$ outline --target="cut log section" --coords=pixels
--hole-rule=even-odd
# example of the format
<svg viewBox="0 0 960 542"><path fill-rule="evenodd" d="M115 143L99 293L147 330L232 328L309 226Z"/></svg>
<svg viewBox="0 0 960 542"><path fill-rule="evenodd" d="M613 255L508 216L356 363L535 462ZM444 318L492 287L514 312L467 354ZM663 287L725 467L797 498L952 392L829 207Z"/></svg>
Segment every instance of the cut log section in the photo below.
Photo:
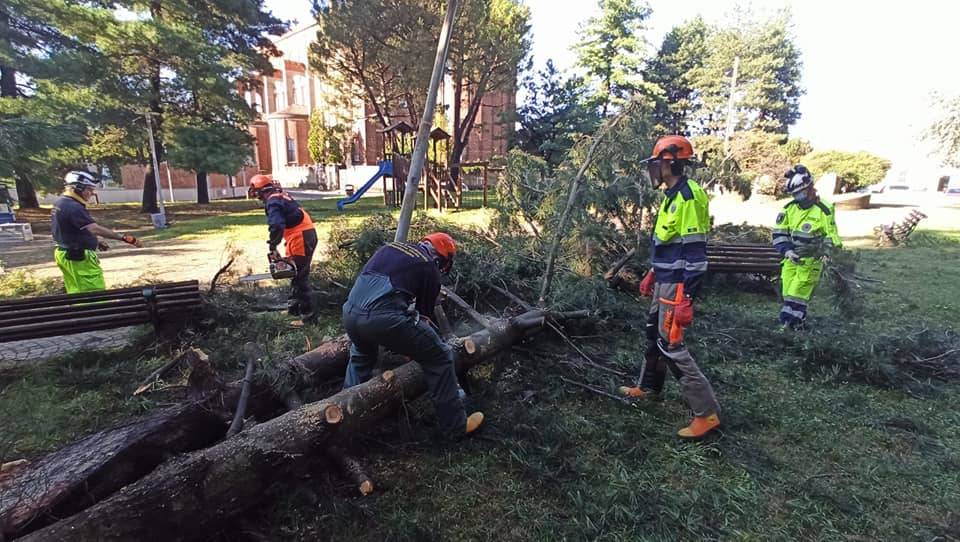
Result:
<svg viewBox="0 0 960 542"><path fill-rule="evenodd" d="M375 486L371 478L367 475L360 462L356 459L347 455L340 449L334 447L327 450L327 454L344 477L346 478L355 486L362 496L366 496L374 492Z"/></svg>
<svg viewBox="0 0 960 542"><path fill-rule="evenodd" d="M357 435L424 393L427 388L422 369L415 363L407 363L384 375L258 425L214 446L172 459L141 479L88 509L26 536L23 541L56 540L88 541L135 540L182 540L203 539L228 525L231 518L257 503L276 482L292 474L298 464L336 444L339 439ZM490 322L492 330L482 330L451 343L459 370L465 370L542 329L547 316L559 321L587 316L586 312L558 313L531 311L514 318ZM473 352L467 352L464 343L473 343ZM342 357L338 354L324 358L335 361ZM329 370L331 364L316 369Z"/></svg>

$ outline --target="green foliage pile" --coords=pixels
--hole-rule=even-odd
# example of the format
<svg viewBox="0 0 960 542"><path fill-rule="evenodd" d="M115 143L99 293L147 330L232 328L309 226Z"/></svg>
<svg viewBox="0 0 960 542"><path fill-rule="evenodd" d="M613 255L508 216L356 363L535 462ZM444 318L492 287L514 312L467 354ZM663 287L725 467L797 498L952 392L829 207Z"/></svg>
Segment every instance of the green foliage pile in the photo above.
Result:
<svg viewBox="0 0 960 542"><path fill-rule="evenodd" d="M444 282L456 289L457 293L469 301L481 301L494 296L501 301L497 305L504 306L509 302L491 289L491 285L506 289L531 303L535 302L545 267L539 244L520 232L498 231L486 232L464 228L453 223L441 221L424 214L417 214L411 226L409 240L416 240L434 231L441 231L451 234L458 242L458 252L453 269ZM369 258L384 244L393 240L397 221L389 214L375 215L354 228L345 223L331 229L330 244L332 248L323 268L339 282L351 283ZM591 274L578 271L578 262L574 259L563 263L560 268L555 292L551 297L550 307L559 310L585 309L622 317L628 315L627 301L610 288L600 275L604 269L597 269L597 273ZM492 311L490 306L479 303L479 310Z"/></svg>

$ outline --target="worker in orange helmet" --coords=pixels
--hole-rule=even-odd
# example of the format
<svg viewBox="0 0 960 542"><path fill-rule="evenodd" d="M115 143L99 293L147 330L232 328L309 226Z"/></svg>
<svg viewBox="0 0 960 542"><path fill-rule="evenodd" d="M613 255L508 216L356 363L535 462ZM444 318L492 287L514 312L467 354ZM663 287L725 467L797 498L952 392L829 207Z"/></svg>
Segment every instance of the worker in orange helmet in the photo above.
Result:
<svg viewBox="0 0 960 542"><path fill-rule="evenodd" d="M269 230L268 245L271 259L280 259L276 247L284 240L286 256L292 260L296 266L296 275L291 281L291 288L288 300L288 311L291 315L300 316L307 322L315 317L309 277L312 258L317 245L318 239L314 224L308 212L276 183L270 175L259 174L251 178L247 196L261 200L264 204Z"/></svg>
<svg viewBox="0 0 960 542"><path fill-rule="evenodd" d="M645 160L651 180L655 188L665 184L666 190L658 212L651 239L651 268L640 285L640 294L653 297L646 327L648 345L645 355L645 363L636 387L620 387L621 394L642 399L657 398L661 395L668 367L679 381L682 394L694 413L693 421L677 433L679 437L689 439L701 438L718 427L720 407L710 384L685 345L684 333L694 320L693 303L707 269L706 242L710 226L708 198L702 188L685 174L685 168L694 158L693 146L687 138L677 135L667 135L658 140L650 157Z"/></svg>
<svg viewBox="0 0 960 542"><path fill-rule="evenodd" d="M351 341L350 358L344 383L345 389L368 381L377 360L380 345L397 354L408 356L420 365L423 369L443 434L454 439L475 431L483 421L483 413L475 412L468 417L462 402L451 348L440 336L434 324L434 310L441 288L441 276L451 270L457 249L454 239L446 233L437 232L426 236L417 243L393 242L379 248L365 265L353 286L343 309L343 324Z"/></svg>

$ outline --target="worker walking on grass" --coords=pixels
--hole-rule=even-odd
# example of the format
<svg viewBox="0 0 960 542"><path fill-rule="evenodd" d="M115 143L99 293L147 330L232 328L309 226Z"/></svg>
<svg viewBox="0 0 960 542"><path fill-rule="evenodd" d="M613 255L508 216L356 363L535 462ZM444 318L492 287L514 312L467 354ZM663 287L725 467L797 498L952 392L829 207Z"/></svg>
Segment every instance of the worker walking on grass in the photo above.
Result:
<svg viewBox="0 0 960 542"><path fill-rule="evenodd" d="M51 217L52 236L57 245L54 254L55 260L64 277L64 284L68 294L106 290L105 279L96 250L106 251L110 247L97 236L121 241L141 249L143 243L131 235L124 235L97 224L85 206L93 197L101 184L91 173L84 171L71 171L65 175L65 193L54 202Z"/></svg>
<svg viewBox="0 0 960 542"><path fill-rule="evenodd" d="M456 251L455 239L444 233L432 233L417 243L390 243L378 249L363 268L343 306L343 324L351 341L350 357L344 384L347 389L370 379L381 346L397 354L409 356L423 368L443 435L455 438L471 433L480 426L484 418L482 412L475 412L468 417L461 401L452 351L448 344L440 337L434 324L434 308L441 289L441 274L447 274L452 267Z"/></svg>
<svg viewBox="0 0 960 542"><path fill-rule="evenodd" d="M640 294L653 297L646 326L647 346L644 365L636 387L621 387L620 392L626 396L644 399L658 398L662 392L668 367L679 381L681 392L694 414L692 422L677 433L679 437L689 439L699 439L718 427L720 408L711 385L701 371L684 343L685 330L692 324L694 316L693 303L707 269L706 243L710 222L707 196L699 185L684 174L685 167L694 156L692 144L684 136L670 135L658 140L650 157L645 160L654 187L667 186L656 220L651 241L652 266L640 284Z"/></svg>
<svg viewBox="0 0 960 542"><path fill-rule="evenodd" d="M773 244L782 256L781 275L783 304L779 314L779 321L786 328L796 328L805 326L809 303L813 292L819 282L824 265L833 249L843 246L836 225L836 213L833 205L820 199L814 186L812 175L803 165L797 165L786 173L786 190L793 198L777 216L772 239Z"/></svg>
<svg viewBox="0 0 960 542"><path fill-rule="evenodd" d="M259 174L251 178L248 193L249 197L261 200L264 204L269 230L269 258L273 261L281 259L276 247L284 240L286 256L292 260L296 267L296 274L291 280L291 287L288 299L288 314L295 316L301 316L305 322L315 318L312 292L309 282L310 269L313 255L318 243L318 239L314 224L308 212L276 183L270 175Z"/></svg>

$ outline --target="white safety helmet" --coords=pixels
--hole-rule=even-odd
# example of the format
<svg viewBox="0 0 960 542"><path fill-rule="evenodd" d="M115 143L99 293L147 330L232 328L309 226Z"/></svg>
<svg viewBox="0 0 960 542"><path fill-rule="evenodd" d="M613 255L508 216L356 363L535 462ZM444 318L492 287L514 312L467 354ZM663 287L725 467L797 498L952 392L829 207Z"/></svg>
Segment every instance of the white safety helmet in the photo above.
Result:
<svg viewBox="0 0 960 542"><path fill-rule="evenodd" d="M812 175L806 167L798 164L788 171L784 175L787 180L786 185L786 192L790 194L796 194L805 190L814 184Z"/></svg>
<svg viewBox="0 0 960 542"><path fill-rule="evenodd" d="M87 187L99 187L103 184L95 178L91 173L85 171L75 170L67 173L64 178L65 184L67 186L72 186L78 189L81 189Z"/></svg>

